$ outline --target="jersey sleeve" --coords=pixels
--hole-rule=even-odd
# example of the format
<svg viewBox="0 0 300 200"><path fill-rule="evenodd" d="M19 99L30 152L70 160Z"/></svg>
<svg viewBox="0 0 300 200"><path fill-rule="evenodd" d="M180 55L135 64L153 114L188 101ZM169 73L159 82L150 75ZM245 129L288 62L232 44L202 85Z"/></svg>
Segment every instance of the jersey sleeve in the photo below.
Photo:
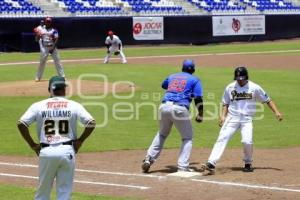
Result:
<svg viewBox="0 0 300 200"><path fill-rule="evenodd" d="M105 44L108 45L110 44L109 40L110 40L108 36L105 40Z"/></svg>
<svg viewBox="0 0 300 200"><path fill-rule="evenodd" d="M256 94L255 99L263 103L267 103L270 102L271 99L270 98L264 90L259 86L257 86L255 94L255 96Z"/></svg>
<svg viewBox="0 0 300 200"><path fill-rule="evenodd" d="M230 103L230 92L228 87L225 88L227 89L225 89L223 94L222 101L223 105L229 105Z"/></svg>
<svg viewBox="0 0 300 200"><path fill-rule="evenodd" d="M55 39L59 37L58 31L55 29L53 31L53 38L55 38Z"/></svg>
<svg viewBox="0 0 300 200"><path fill-rule="evenodd" d="M116 36L116 41L118 45L122 45L122 42L118 36Z"/></svg>
<svg viewBox="0 0 300 200"><path fill-rule="evenodd" d="M36 121L37 112L36 109L37 104L34 104L30 106L27 110L21 117L19 120L19 122L20 122L27 126L27 127L35 121Z"/></svg>
<svg viewBox="0 0 300 200"><path fill-rule="evenodd" d="M167 89L169 84L169 77L167 78L163 81L161 86L163 89Z"/></svg>
<svg viewBox="0 0 300 200"><path fill-rule="evenodd" d="M83 125L87 125L90 122L94 120L92 116L90 114L82 105L78 104L78 112L77 110L79 120Z"/></svg>
<svg viewBox="0 0 300 200"><path fill-rule="evenodd" d="M204 96L203 95L203 93L201 81L198 79L197 79L193 89L193 97L195 98Z"/></svg>

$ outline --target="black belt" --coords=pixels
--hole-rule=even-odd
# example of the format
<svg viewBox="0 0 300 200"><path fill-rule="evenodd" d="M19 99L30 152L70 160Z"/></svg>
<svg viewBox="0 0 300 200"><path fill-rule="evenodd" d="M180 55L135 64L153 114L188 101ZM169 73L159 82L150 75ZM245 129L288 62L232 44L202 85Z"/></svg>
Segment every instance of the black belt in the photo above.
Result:
<svg viewBox="0 0 300 200"><path fill-rule="evenodd" d="M189 106L182 104L181 104L177 102L171 102L175 105L176 105L184 107L188 109L189 111ZM168 101L162 101L163 105L164 104Z"/></svg>
<svg viewBox="0 0 300 200"><path fill-rule="evenodd" d="M62 145L73 145L73 141L71 139L70 141L64 142L63 141ZM50 145L51 144L44 143L40 143L41 148L49 147Z"/></svg>

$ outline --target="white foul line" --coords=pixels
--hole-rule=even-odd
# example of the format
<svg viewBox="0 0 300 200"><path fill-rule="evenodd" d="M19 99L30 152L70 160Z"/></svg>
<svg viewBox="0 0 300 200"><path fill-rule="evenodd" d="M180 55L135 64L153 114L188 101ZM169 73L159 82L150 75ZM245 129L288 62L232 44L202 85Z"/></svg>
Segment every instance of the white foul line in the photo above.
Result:
<svg viewBox="0 0 300 200"><path fill-rule="evenodd" d="M115 172L101 171L93 170L77 169L74 171L83 172L90 173L107 174L113 175L126 176L144 177L153 178L157 178L161 179L166 178L165 176L161 176L148 174L139 174L131 173Z"/></svg>
<svg viewBox="0 0 300 200"><path fill-rule="evenodd" d="M272 190L281 191L296 192L300 192L300 190L294 189L284 188L276 187L272 187L261 185L254 185L241 183L227 182L217 181L201 179L191 179L191 181L207 183L220 185L224 185L240 187L248 188L263 189Z"/></svg>
<svg viewBox="0 0 300 200"><path fill-rule="evenodd" d="M152 187L140 186L130 185L116 184L110 183L98 182L82 181L74 180L75 183L89 184L96 185L112 186L119 187L123 187L137 189L144 190L149 189Z"/></svg>
<svg viewBox="0 0 300 200"><path fill-rule="evenodd" d="M12 177L25 178L30 179L34 179L38 180L38 177L32 176L21 175L13 174L4 173L0 173L0 176Z"/></svg>
<svg viewBox="0 0 300 200"><path fill-rule="evenodd" d="M75 180L73 181L76 183L86 184L95 185L111 186L118 187L123 187L136 189L145 190L151 188L149 187L142 186L130 185L118 184L110 183L89 181ZM4 173L0 173L0 176L13 177L19 178L34 179L38 179L38 177L32 176L19 175L15 174Z"/></svg>
<svg viewBox="0 0 300 200"><path fill-rule="evenodd" d="M117 172L103 171L93 170L79 169L75 169L75 171L80 172L90 173L107 174L113 175L126 176L146 177L151 178L160 178L158 179L166 178L165 176L161 176L148 174L139 174L129 173ZM38 168L38 165L25 164L17 163L0 162L0 165L10 166L23 167L34 168Z"/></svg>
<svg viewBox="0 0 300 200"><path fill-rule="evenodd" d="M9 166L24 167L34 168L38 168L38 166L37 165L27 164L23 163L25 164L21 163L12 163L4 162L0 162L0 165Z"/></svg>
<svg viewBox="0 0 300 200"><path fill-rule="evenodd" d="M287 188L275 187L260 185L254 185L241 183L227 182L218 181L201 179L186 179L192 181L205 183L221 185L225 185L239 187L245 188L262 189L279 191L294 192L300 192L300 190L298 189L291 189ZM100 171L94 170L76 169L76 171L81 172L94 173L103 174L107 174L125 176L143 177L148 178L153 178L164 179L168 178L166 176L139 174L130 173L114 172ZM27 164L16 163L0 162L0 165L12 166L23 167L36 168L39 166L35 165ZM136 187L140 187L145 189L149 189L149 187L137 186L133 186ZM99 182L98 185L100 185ZM28 176L23 176L26 177Z"/></svg>
<svg viewBox="0 0 300 200"><path fill-rule="evenodd" d="M300 52L300 50L279 50L275 51L267 51L247 52L239 52L219 53L210 53L196 54L176 55L172 55L152 56L146 56L132 57L128 57L129 61L131 59L144 59L163 58L167 58L182 57L186 57L213 56L217 56L236 55L242 55L261 54L266 54L285 53L293 53ZM81 62L98 61L102 61L105 59L99 58L89 58L87 59L72 59L62 60L60 61L64 63L73 62ZM18 62L4 63L0 63L0 66L21 65L38 64L40 63L36 61L28 61L26 62ZM50 63L49 62L53 63L53 60L49 60L46 62ZM120 58L111 58L114 60Z"/></svg>

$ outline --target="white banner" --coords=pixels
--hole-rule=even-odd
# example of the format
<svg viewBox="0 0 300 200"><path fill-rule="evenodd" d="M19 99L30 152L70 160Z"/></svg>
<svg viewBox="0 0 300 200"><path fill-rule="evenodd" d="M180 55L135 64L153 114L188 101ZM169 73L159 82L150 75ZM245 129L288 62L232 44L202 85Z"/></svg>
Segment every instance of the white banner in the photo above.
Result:
<svg viewBox="0 0 300 200"><path fill-rule="evenodd" d="M164 38L164 22L163 17L133 17L133 38L136 40L163 40Z"/></svg>
<svg viewBox="0 0 300 200"><path fill-rule="evenodd" d="M252 35L265 34L265 16L263 15L256 15L252 16L213 16L213 21L212 19L213 27L213 36L225 36L246 35Z"/></svg>

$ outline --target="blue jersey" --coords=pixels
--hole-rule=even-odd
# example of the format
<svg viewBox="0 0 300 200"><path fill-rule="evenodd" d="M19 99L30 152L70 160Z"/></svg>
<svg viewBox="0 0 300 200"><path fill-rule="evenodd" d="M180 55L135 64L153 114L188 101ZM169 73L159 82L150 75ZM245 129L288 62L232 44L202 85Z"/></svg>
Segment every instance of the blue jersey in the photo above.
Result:
<svg viewBox="0 0 300 200"><path fill-rule="evenodd" d="M180 73L173 74L163 81L162 85L162 89L163 88L167 90L162 101L163 102L170 101L176 103L176 104L186 106L188 109L192 99L192 98L203 97L201 81L196 77L188 73L184 72L180 72Z"/></svg>

